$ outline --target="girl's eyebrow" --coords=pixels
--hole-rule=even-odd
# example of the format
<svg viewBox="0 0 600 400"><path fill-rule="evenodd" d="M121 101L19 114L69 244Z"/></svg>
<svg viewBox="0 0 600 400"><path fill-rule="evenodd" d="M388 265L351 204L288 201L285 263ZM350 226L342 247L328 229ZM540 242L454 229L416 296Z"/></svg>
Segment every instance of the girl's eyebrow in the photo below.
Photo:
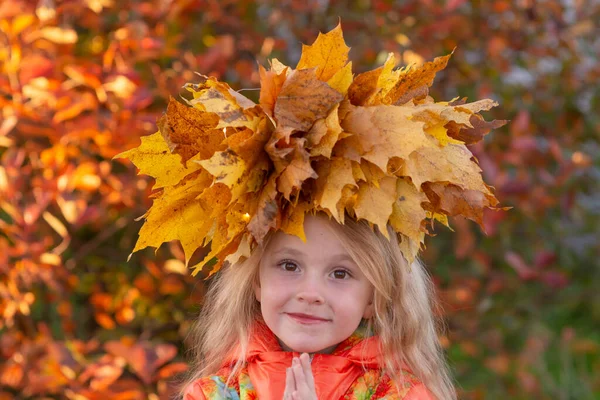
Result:
<svg viewBox="0 0 600 400"><path fill-rule="evenodd" d="M279 249L272 253L275 255L284 254L282 253L288 254L299 257L304 255L304 253L303 252L293 248L288 247L284 247L280 249Z"/></svg>

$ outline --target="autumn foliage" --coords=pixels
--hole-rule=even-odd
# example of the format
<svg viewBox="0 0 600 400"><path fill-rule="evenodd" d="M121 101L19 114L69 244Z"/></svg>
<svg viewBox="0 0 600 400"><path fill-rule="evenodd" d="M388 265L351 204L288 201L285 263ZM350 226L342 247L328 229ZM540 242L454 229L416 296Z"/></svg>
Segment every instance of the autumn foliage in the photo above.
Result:
<svg viewBox="0 0 600 400"><path fill-rule="evenodd" d="M303 224L306 212L323 211L343 225L345 213L367 221L387 236L387 222L400 234L401 251L411 264L423 246L427 228L436 218L448 226L448 216L463 216L482 224L484 207L492 209L498 202L481 177L481 170L465 144L477 143L493 127L502 126L506 121L485 122L479 113L498 104L490 100L437 102L427 94L437 71L446 67L449 55L421 65L397 69L394 54L390 53L382 67L353 76L342 31L339 24L334 30L318 36L313 45L305 46L295 70L274 59L269 71L260 66L261 86L258 105L216 79L202 76L200 83L184 85L193 94L185 106L171 98L165 114L158 122L159 131L142 139L141 146L115 156L131 159L141 172L156 179L154 199L134 251L174 240L181 242L187 263L195 251L210 244L210 251L199 264L192 267L194 276L211 261L209 276L218 271L224 263L235 263L250 256L251 249L273 228L305 239Z"/></svg>
<svg viewBox="0 0 600 400"><path fill-rule="evenodd" d="M185 369L185 340L188 328L202 302L203 277L235 251L222 241L232 232L212 232L209 225L169 230L162 208L203 194L211 202L226 199L214 215L200 201L178 217L209 220L228 215L227 227L241 231L271 199L281 206L279 220L297 221L284 213L307 208L301 184L314 181L319 206L341 219L340 202L380 227L386 220L379 214L386 206L402 234L418 244L429 231L423 256L435 279L448 322L448 333L442 337L463 399L594 398L600 393L600 368L598 234L600 128L596 26L600 11L593 2L473 2L460 1L282 2L4 0L0 4L0 290L0 399L56 398L79 399L167 399L175 389L174 378ZM449 176L439 176L437 168L415 175L408 146L419 146L418 158L438 163L454 155L465 168ZM346 42L330 65L319 60L320 48L331 44L317 32L338 32L339 16ZM398 121L416 128L399 144L371 132L393 128ZM404 213L391 199L405 192L414 212ZM263 204L247 202L248 192L233 190L241 178ZM252 225L257 237L278 221L260 220ZM374 185L391 193L387 200L366 196ZM190 268L207 261L210 267L192 277ZM258 144L270 143L271 154L257 153ZM146 161L145 152L164 157L162 162ZM281 227L301 234L296 224ZM202 245L212 239L212 250Z"/></svg>

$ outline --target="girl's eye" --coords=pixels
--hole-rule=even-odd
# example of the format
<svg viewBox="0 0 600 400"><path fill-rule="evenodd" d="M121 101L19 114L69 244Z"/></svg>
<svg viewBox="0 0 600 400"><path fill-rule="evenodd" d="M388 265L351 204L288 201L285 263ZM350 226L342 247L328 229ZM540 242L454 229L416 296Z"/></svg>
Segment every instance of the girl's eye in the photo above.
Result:
<svg viewBox="0 0 600 400"><path fill-rule="evenodd" d="M343 269L337 269L339 270L335 270L333 273L334 278L339 279L347 279L351 277L351 275L347 270Z"/></svg>
<svg viewBox="0 0 600 400"><path fill-rule="evenodd" d="M278 265L286 271L291 272L295 272L298 267L294 262L283 260L285 261L280 262Z"/></svg>

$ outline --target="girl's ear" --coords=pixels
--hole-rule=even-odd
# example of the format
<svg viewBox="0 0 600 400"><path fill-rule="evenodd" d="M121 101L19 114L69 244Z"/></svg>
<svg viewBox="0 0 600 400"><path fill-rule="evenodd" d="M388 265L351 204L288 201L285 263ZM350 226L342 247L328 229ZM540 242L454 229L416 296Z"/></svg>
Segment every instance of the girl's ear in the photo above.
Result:
<svg viewBox="0 0 600 400"><path fill-rule="evenodd" d="M369 319L373 316L374 310L373 299L371 299L371 300L367 305L365 308L363 315L364 320L365 319Z"/></svg>

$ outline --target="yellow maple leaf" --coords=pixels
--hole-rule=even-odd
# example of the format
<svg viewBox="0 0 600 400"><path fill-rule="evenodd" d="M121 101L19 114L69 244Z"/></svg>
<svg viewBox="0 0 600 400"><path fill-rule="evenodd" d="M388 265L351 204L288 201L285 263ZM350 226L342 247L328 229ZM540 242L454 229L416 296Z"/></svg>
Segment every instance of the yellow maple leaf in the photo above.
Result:
<svg viewBox="0 0 600 400"><path fill-rule="evenodd" d="M358 187L353 175L352 165L352 161L342 158L334 158L329 161L322 161L317 164L317 173L318 177L316 181L316 189L314 195L315 201L318 206L329 211L338 222L342 222L343 218L338 208L338 204L342 197L344 187L347 185Z"/></svg>
<svg viewBox="0 0 600 400"><path fill-rule="evenodd" d="M327 82L328 85L339 92L343 95L346 95L351 84L353 79L352 68L352 62L349 62L345 67L337 71Z"/></svg>
<svg viewBox="0 0 600 400"><path fill-rule="evenodd" d="M426 217L426 211L422 208L422 203L428 200L424 192L419 191L412 183L402 179L398 179L396 187L396 199L393 205L392 212L390 219L390 223L397 232L409 237L414 241L418 241L422 233L421 224Z"/></svg>
<svg viewBox="0 0 600 400"><path fill-rule="evenodd" d="M433 147L422 148L418 151L413 152L405 162L403 169L407 177L409 175L416 187L420 187L425 182L449 182L465 189L475 190L491 194L488 188L483 181L480 167L471 159L473 155L464 145L449 144L443 148Z"/></svg>
<svg viewBox="0 0 600 400"><path fill-rule="evenodd" d="M145 222L140 231L133 253L148 246L158 248L163 243L178 239L182 245L187 262L195 250L203 245L204 238L210 227L209 217L212 209L206 209L196 198L212 180L212 176L205 171L200 170L194 173L195 177L193 176L176 186L165 188L160 196L154 199L152 206L145 216Z"/></svg>
<svg viewBox="0 0 600 400"><path fill-rule="evenodd" d="M393 205L396 200L396 184L397 178L393 177L385 177L380 182L380 187L376 187L369 183L359 183L359 189L357 195L356 203L354 209L358 218L363 218L376 225L384 236L388 237L386 225L393 210Z"/></svg>
<svg viewBox="0 0 600 400"><path fill-rule="evenodd" d="M341 69L345 67L348 62L348 53L350 49L345 43L340 23L334 29L327 33L320 33L313 45L309 46L303 44L301 57L296 68L298 70L316 68L316 78L322 81L327 81L331 78Z"/></svg>
<svg viewBox="0 0 600 400"><path fill-rule="evenodd" d="M424 242L425 234L423 231L418 239L414 239L408 236L401 234L399 234L401 240L400 243L400 248L403 255L407 261L410 266L413 263L417 256Z"/></svg>
<svg viewBox="0 0 600 400"><path fill-rule="evenodd" d="M282 219L281 229L284 233L297 236L304 242L306 242L306 238L304 230L304 225L305 215L308 210L312 209L312 205L307 202L299 202L296 206L292 207L288 207L287 211Z"/></svg>
<svg viewBox="0 0 600 400"><path fill-rule="evenodd" d="M246 171L246 166L243 160L231 149L228 149L224 151L215 152L214 154L210 159L198 161L201 166L215 177L215 182L219 182L224 184L231 188L241 182L241 178Z"/></svg>
<svg viewBox="0 0 600 400"><path fill-rule="evenodd" d="M172 186L178 183L186 176L200 168L199 165L193 162L188 162L186 167L182 163L181 156L171 153L165 141L160 132L155 133L141 138L141 145L136 148L118 154L113 158L129 158L139 170L139 174L143 174L151 176L157 180L153 188L158 189L167 186ZM194 161L193 157L190 161Z"/></svg>

